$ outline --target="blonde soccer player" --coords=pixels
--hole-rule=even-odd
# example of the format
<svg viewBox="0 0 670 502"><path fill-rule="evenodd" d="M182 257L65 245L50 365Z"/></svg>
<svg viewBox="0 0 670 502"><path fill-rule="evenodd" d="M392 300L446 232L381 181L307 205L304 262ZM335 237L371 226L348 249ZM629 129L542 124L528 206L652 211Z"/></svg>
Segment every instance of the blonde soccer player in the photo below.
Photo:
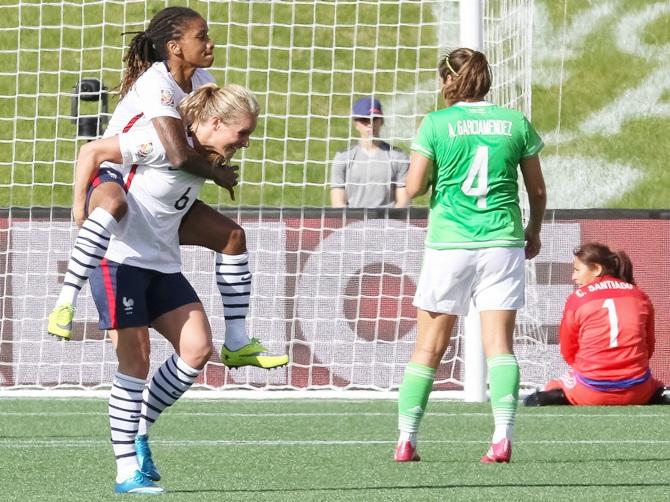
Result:
<svg viewBox="0 0 670 502"><path fill-rule="evenodd" d="M204 182L203 178L173 167L157 132L150 129L124 133L95 141L82 147L77 165L78 175L94 171L101 161L141 166L127 186L128 215L119 223L119 232L112 235L104 257L90 277L91 288L100 318L100 329L109 330L114 341L118 362L109 399L109 416L112 442L117 468L115 493L160 493L164 490L155 483L160 477L148 448L147 431L165 408L172 405L194 382L211 356L213 350L211 329L199 298L181 272L179 229L184 216L194 204ZM228 162L237 150L248 146L250 136L256 126L259 107L254 96L242 86L230 85L221 88L209 83L182 101L180 111L189 124L194 147L202 153L214 152ZM150 359L149 324L172 344L175 351L156 371L147 383ZM123 179L111 181L121 185Z"/></svg>

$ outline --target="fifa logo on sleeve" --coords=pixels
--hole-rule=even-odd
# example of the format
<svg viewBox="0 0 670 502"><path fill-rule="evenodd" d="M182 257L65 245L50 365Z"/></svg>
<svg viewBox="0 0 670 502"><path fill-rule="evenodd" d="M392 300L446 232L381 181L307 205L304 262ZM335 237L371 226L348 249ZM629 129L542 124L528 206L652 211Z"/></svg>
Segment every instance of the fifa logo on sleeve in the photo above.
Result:
<svg viewBox="0 0 670 502"><path fill-rule="evenodd" d="M128 298L124 296L122 300L122 302L124 306L124 311L125 311L127 315L132 315L134 306L134 301L132 298Z"/></svg>
<svg viewBox="0 0 670 502"><path fill-rule="evenodd" d="M160 99L161 105L166 106L174 106L174 102L173 95L172 91L169 89L161 89L160 92Z"/></svg>
<svg viewBox="0 0 670 502"><path fill-rule="evenodd" d="M149 143L140 144L137 148L136 154L138 159L144 159L153 152L153 145L150 141Z"/></svg>

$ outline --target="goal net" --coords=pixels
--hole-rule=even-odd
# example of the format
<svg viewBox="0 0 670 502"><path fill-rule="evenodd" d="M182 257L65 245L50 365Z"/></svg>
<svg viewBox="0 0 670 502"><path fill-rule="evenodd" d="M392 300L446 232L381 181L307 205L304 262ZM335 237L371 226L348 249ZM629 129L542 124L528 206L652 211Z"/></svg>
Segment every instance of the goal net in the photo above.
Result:
<svg viewBox="0 0 670 502"><path fill-rule="evenodd" d="M268 371L252 368L226 370L215 355L201 378L200 387L212 389L345 389L394 390L399 384L416 336L415 311L411 304L421 263L426 221L425 199L410 210L336 210L330 208L329 181L332 158L357 138L351 122L351 106L359 97L373 95L384 104L383 138L406 152L423 116L441 105L436 67L441 52L459 45L459 2L442 0L235 1L181 1L204 15L217 48L212 72L218 83L238 83L253 89L263 109L250 148L238 153L242 176L234 202L213 184L206 184L201 198L240 222L246 230L254 283L247 331L275 352L288 351L291 363L284 369ZM0 8L0 282L3 292L0 332L0 386L5 389L92 389L108 387L117 363L110 340L97 328L97 314L87 288L78 299L74 340L64 344L46 335L46 317L54 305L76 230L69 215L75 157L87 134L95 135L115 105L128 39L122 32L142 30L167 1L73 0L68 1L5 0ZM485 50L493 66L494 86L489 99L529 113L532 0L486 0L484 12ZM546 302L540 289L529 287L527 308L520 313L516 338L524 385L540 385L547 376ZM200 248L183 248L184 271L201 297L211 321L217 351L223 342L224 324L221 302L214 280L214 253ZM435 381L439 390L460 390L463 384L463 331L460 325ZM171 354L168 344L152 331L152 368ZM536 270L528 268L531 284Z"/></svg>

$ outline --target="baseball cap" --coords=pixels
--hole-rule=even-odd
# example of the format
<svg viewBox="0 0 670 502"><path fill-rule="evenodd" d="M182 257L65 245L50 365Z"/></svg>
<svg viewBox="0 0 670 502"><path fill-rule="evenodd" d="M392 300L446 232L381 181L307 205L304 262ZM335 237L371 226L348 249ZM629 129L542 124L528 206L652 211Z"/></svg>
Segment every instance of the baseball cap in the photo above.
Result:
<svg viewBox="0 0 670 502"><path fill-rule="evenodd" d="M352 112L353 116L357 117L383 116L382 106L379 100L368 97L363 97L356 101L353 107Z"/></svg>

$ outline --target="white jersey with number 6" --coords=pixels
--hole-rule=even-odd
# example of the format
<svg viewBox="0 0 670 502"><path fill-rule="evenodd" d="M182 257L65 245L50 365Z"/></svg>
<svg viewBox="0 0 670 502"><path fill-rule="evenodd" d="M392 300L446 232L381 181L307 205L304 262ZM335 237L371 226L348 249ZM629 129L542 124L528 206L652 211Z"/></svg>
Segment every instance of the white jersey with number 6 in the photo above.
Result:
<svg viewBox="0 0 670 502"><path fill-rule="evenodd" d="M174 168L168 162L165 150L154 129L144 129L119 135L119 141L124 160L124 166L135 166L130 171L126 180L127 188L128 213L121 221L119 235L112 236L105 258L115 262L166 273L180 272L181 264L178 230L182 219L197 198L205 180L180 169Z"/></svg>

